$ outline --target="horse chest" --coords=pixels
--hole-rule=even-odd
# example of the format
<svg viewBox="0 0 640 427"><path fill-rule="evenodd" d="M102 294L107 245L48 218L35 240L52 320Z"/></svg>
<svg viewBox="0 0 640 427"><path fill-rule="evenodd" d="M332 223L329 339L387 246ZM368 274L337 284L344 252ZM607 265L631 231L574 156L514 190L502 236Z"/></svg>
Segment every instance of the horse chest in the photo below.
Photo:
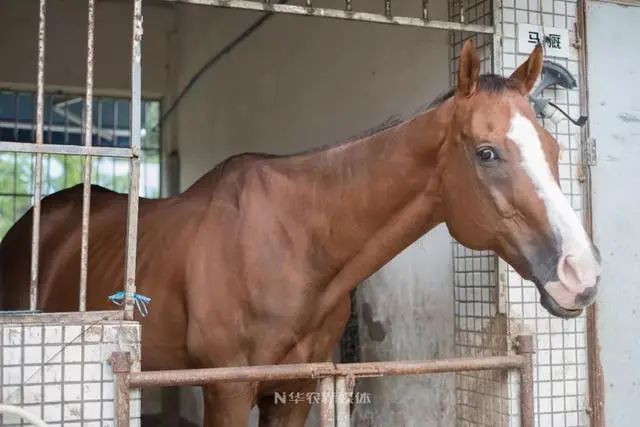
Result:
<svg viewBox="0 0 640 427"><path fill-rule="evenodd" d="M332 352L341 337L348 319L350 310L350 302L348 296L328 312L319 310L311 316L307 327L303 328L299 333L298 338L290 340L282 345L286 349L283 356L276 363L298 363L321 362L329 360Z"/></svg>

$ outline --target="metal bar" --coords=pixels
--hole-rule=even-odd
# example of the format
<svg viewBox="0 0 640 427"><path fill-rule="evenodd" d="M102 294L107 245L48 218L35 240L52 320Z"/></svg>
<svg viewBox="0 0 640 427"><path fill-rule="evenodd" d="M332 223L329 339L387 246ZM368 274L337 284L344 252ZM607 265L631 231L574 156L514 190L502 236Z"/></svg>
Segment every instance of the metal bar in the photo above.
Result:
<svg viewBox="0 0 640 427"><path fill-rule="evenodd" d="M520 371L520 403L521 427L534 427L534 405L533 382L533 356L534 352L533 339L532 335L518 335L516 338L516 352L523 357L525 362Z"/></svg>
<svg viewBox="0 0 640 427"><path fill-rule="evenodd" d="M214 368L179 370L149 371L132 373L130 381L131 387L202 385L218 382L248 381L263 380L283 380L309 378L321 378L330 375L338 375L360 377L370 377L425 374L449 372L500 369L520 369L525 364L524 357L517 355L476 358L463 358L421 361L400 361L344 364L318 363L258 366Z"/></svg>
<svg viewBox="0 0 640 427"><path fill-rule="evenodd" d="M331 376L320 379L321 404L320 413L320 427L335 427L335 377Z"/></svg>
<svg viewBox="0 0 640 427"><path fill-rule="evenodd" d="M249 381L262 380L284 380L297 379L320 378L333 374L335 369L333 363L312 363L306 364L271 365L265 366L227 367L219 368L154 371L136 372L131 374L130 387L177 386L188 385L203 385L218 382Z"/></svg>
<svg viewBox="0 0 640 427"><path fill-rule="evenodd" d="M324 8L315 8L311 9L305 6L282 4L265 5L260 2L244 0L163 0L166 2L191 4L229 8L281 13L288 14L311 16L328 18L370 22L374 23L389 24L446 30L471 32L476 33L492 34L494 30L493 26L473 24L466 24L444 21L426 21L420 18L395 16L390 18L384 15L364 12L351 12L344 10Z"/></svg>
<svg viewBox="0 0 640 427"><path fill-rule="evenodd" d="M424 361L406 361L378 362L343 364L336 364L336 372L341 375L352 375L356 377L372 377L385 376L414 375L449 372L472 371L498 369L518 369L523 365L524 361L522 357L515 355L508 356L495 356L479 358L463 358L447 359Z"/></svg>
<svg viewBox="0 0 640 427"><path fill-rule="evenodd" d="M135 280L138 220L140 163L139 157L133 156L130 161L128 209L125 272L125 298L124 307L126 319L133 320L134 308L133 295L136 289ZM131 148L134 153L139 153L141 142L141 47L143 28L142 5L140 0L134 0L133 19L131 86Z"/></svg>
<svg viewBox="0 0 640 427"><path fill-rule="evenodd" d="M460 18L460 23L463 24L465 23L465 16L464 18L465 10L465 0L459 0L460 2L460 12L459 10Z"/></svg>
<svg viewBox="0 0 640 427"><path fill-rule="evenodd" d="M116 427L130 427L130 391L129 378L131 367L131 361L129 352L113 352L108 361L113 369L116 391L115 399L116 411Z"/></svg>
<svg viewBox="0 0 640 427"><path fill-rule="evenodd" d="M586 309L587 365L589 369L588 378L589 393L588 398L589 405L587 412L590 418L590 426L595 427L605 427L604 412L604 382L602 366L600 358L600 348L598 336L598 301ZM578 37L579 76L579 90L581 115L588 116L589 97L587 76L588 64L586 29L587 2L583 0L578 0L577 11L576 33ZM592 173L592 167L583 161L582 170L584 181L583 188L585 219L585 228L589 236L593 238ZM580 136L582 145L587 144L590 137L590 121L587 122Z"/></svg>
<svg viewBox="0 0 640 427"><path fill-rule="evenodd" d="M32 221L31 273L30 276L30 310L35 311L37 307L38 277L39 261L40 229L41 203L42 169L42 153L36 153L35 160L34 185L34 203ZM39 7L38 55L37 74L37 93L36 116L36 130L35 145L43 145L44 99L45 45L46 9L46 0L40 0Z"/></svg>
<svg viewBox="0 0 640 427"><path fill-rule="evenodd" d="M503 67L503 60L502 56L503 52L503 43L502 36L503 34L502 23L503 9L502 0L493 0L492 19L492 23L495 30L493 34L492 53L492 63L493 73L501 75L504 72Z"/></svg>
<svg viewBox="0 0 640 427"><path fill-rule="evenodd" d="M345 11L350 12L354 11L353 10L352 5L352 0L345 0Z"/></svg>
<svg viewBox="0 0 640 427"><path fill-rule="evenodd" d="M425 21L429 19L429 0L423 0L422 3L422 16Z"/></svg>
<svg viewBox="0 0 640 427"><path fill-rule="evenodd" d="M391 17L392 13L391 6L391 0L385 0L385 16L390 17Z"/></svg>
<svg viewBox="0 0 640 427"><path fill-rule="evenodd" d="M79 297L79 311L86 311L86 294L87 288L88 266L89 227L90 215L91 183L91 167L92 157L87 155L84 160L83 194L82 215L81 238L80 290ZM88 0L88 13L86 86L84 132L84 146L89 148L92 144L93 126L93 74L94 52L95 0Z"/></svg>
<svg viewBox="0 0 640 427"><path fill-rule="evenodd" d="M32 153L47 154L72 155L83 155L128 158L138 156L139 151L135 151L129 148L115 147L100 147L94 146L90 147L70 145L40 144L26 143L6 141L0 141L0 152Z"/></svg>
<svg viewBox="0 0 640 427"><path fill-rule="evenodd" d="M112 310L110 311L67 312L57 313L35 313L28 311L4 311L0 312L0 324L30 324L35 323L39 324L46 323L64 322L68 324L83 323L89 323L111 321L123 321L123 310Z"/></svg>
<svg viewBox="0 0 640 427"><path fill-rule="evenodd" d="M313 7L312 2L312 0L305 0L305 5L307 8L311 8Z"/></svg>
<svg viewBox="0 0 640 427"><path fill-rule="evenodd" d="M335 391L336 423L336 427L350 427L350 399L347 390L347 376L338 376L336 379Z"/></svg>

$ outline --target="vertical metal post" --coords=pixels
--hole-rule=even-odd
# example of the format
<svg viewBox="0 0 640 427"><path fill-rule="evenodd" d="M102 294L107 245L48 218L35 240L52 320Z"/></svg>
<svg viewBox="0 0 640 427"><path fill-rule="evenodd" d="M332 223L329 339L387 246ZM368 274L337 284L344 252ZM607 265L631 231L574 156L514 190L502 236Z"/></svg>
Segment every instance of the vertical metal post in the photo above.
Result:
<svg viewBox="0 0 640 427"><path fill-rule="evenodd" d="M130 427L130 400L129 377L131 365L131 360L128 352L114 352L108 359L114 373L115 391L115 407L116 427Z"/></svg>
<svg viewBox="0 0 640 427"><path fill-rule="evenodd" d="M424 20L428 20L429 18L429 0L423 0L422 3L422 17Z"/></svg>
<svg viewBox="0 0 640 427"><path fill-rule="evenodd" d="M131 144L132 156L130 160L129 194L128 203L125 274L125 318L129 320L133 319L134 305L133 295L136 289L135 281L138 221L139 187L140 162L139 157L141 141L141 44L143 29L142 0L134 0L132 50L132 69L131 74L132 78L131 99Z"/></svg>
<svg viewBox="0 0 640 427"><path fill-rule="evenodd" d="M320 382L321 407L320 414L320 427L335 427L335 377L330 376L321 379Z"/></svg>
<svg viewBox="0 0 640 427"><path fill-rule="evenodd" d="M516 338L516 350L517 354L522 355L526 360L524 367L520 371L520 403L521 427L534 427L534 406L533 383L533 356L534 352L533 339L532 335L518 335Z"/></svg>
<svg viewBox="0 0 640 427"><path fill-rule="evenodd" d="M305 5L307 8L311 8L313 7L312 2L312 0L305 0Z"/></svg>
<svg viewBox="0 0 640 427"><path fill-rule="evenodd" d="M34 311L37 307L39 256L40 234L41 198L42 176L42 153L35 153L35 160L34 183L34 203L32 219L32 238L31 257L30 292L30 310ZM45 48L46 6L46 0L40 0L39 7L38 55L37 74L36 126L35 143L39 145L43 144L44 99Z"/></svg>
<svg viewBox="0 0 640 427"><path fill-rule="evenodd" d="M503 70L502 55L503 51L502 30L502 16L503 9L502 0L493 0L492 20L492 24L494 28L492 56L492 72L496 74L502 75Z"/></svg>
<svg viewBox="0 0 640 427"><path fill-rule="evenodd" d="M387 17L391 17L391 0L385 0L385 14Z"/></svg>
<svg viewBox="0 0 640 427"><path fill-rule="evenodd" d="M336 379L335 393L336 417L336 427L350 427L350 400L347 391L347 376L338 376Z"/></svg>
<svg viewBox="0 0 640 427"><path fill-rule="evenodd" d="M352 5L352 0L345 0L345 11L350 12L353 10Z"/></svg>
<svg viewBox="0 0 640 427"><path fill-rule="evenodd" d="M588 397L589 407L587 412L590 418L590 426L595 427L605 427L604 412L604 383L598 335L598 301L587 308L586 313L587 359L589 393ZM587 74L588 66L586 28L587 0L578 0L577 7L577 20L576 31L578 39L579 77L578 85L580 98L580 114L588 117L588 89ZM582 170L584 181L582 191L585 202L585 212L584 225L589 236L593 238L592 178L591 171L592 167L583 159ZM587 122L580 134L580 142L582 146L588 143L590 136L590 121Z"/></svg>
<svg viewBox="0 0 640 427"><path fill-rule="evenodd" d="M80 293L79 298L79 311L86 311L86 297L88 270L88 251L89 229L90 207L91 183L91 165L92 157L87 154L84 158L83 199L81 239ZM93 108L93 74L94 54L95 0L88 0L87 55L86 92L84 115L84 145L89 148L92 144L93 124L92 122Z"/></svg>
<svg viewBox="0 0 640 427"><path fill-rule="evenodd" d="M465 15L464 17L465 11L465 1L467 0L459 0L460 2L460 23L464 24L465 22Z"/></svg>

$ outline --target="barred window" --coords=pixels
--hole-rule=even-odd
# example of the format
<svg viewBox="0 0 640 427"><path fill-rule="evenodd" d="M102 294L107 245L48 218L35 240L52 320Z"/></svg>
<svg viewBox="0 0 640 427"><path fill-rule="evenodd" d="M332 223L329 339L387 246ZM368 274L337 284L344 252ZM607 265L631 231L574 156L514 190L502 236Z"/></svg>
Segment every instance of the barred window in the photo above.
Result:
<svg viewBox="0 0 640 427"><path fill-rule="evenodd" d="M4 236L13 223L33 205L33 186L34 154L0 152L0 238ZM44 100L44 121L43 138L45 144L82 145L84 132L83 123L84 97L60 93L46 93ZM160 132L157 126L160 115L160 103L156 100L142 100L142 122L140 192L141 197L156 198L161 194ZM92 146L130 147L130 100L125 98L103 97L93 97L93 129ZM33 142L35 138L35 92L0 90L0 141ZM42 186L43 197L82 182L84 160L82 156L44 154L43 159ZM123 193L128 192L129 168L129 158L92 157L92 183Z"/></svg>

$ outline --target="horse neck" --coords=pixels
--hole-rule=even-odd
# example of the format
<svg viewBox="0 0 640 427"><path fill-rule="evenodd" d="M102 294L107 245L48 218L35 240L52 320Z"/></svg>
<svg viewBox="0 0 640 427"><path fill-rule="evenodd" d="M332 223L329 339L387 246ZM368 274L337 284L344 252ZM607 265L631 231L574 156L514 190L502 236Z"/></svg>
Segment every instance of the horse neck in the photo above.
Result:
<svg viewBox="0 0 640 427"><path fill-rule="evenodd" d="M443 220L440 205L440 179L448 119L451 113L443 106L372 136L316 152L277 160L281 167L276 166L292 185L288 186L286 206L299 210L316 250L324 252L313 259L321 259L330 265L312 265L316 271L346 274L346 283L357 283L370 275L410 244ZM353 271L344 272L347 267Z"/></svg>

